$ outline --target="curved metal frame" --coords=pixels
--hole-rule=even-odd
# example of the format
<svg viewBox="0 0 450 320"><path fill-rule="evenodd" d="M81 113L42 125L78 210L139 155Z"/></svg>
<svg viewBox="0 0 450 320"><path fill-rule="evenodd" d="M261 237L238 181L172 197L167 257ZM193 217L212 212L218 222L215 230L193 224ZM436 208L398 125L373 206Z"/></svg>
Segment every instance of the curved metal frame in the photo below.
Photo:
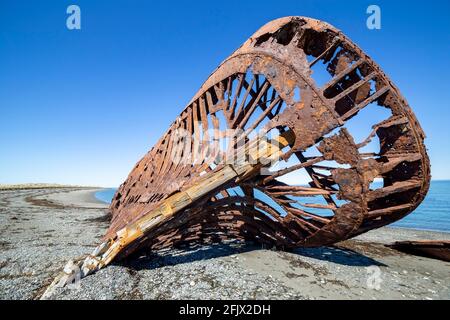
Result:
<svg viewBox="0 0 450 320"><path fill-rule="evenodd" d="M180 223L172 221L159 236L155 236L142 245L153 247L169 246L181 242L212 238L220 240L242 237L285 247L325 245L346 239L397 220L409 213L422 201L429 185L429 162L423 142L424 134L406 101L388 78L374 62L338 30L323 22L304 17L287 17L270 22L259 30L213 72L199 91L155 146L136 166L116 194L111 206L113 218L107 237L113 236L116 231L141 217L170 195L195 184L201 173L215 170L220 164L206 158L196 163L174 163L171 159L171 135L180 127L196 137L212 127L222 135L225 129L254 129L261 126L266 133L275 128L280 131L291 130L295 133L295 141L284 157L288 162L295 158L295 164L266 176L261 175L227 185L217 194L212 194L198 202L197 218ZM373 124L373 132L363 141L354 141L345 124L370 104L389 109L392 114L385 121ZM309 187L284 184L279 178L295 170L306 170L311 179ZM331 79L323 86L317 85L313 69L315 65L330 73ZM368 154L359 151L376 137L379 141L379 152ZM373 190L369 187L375 178L383 178L383 187ZM270 197L270 201L254 200L255 189ZM302 202L310 197L320 197L326 200L324 204ZM320 153L310 158L303 153L316 147ZM217 230L226 230L218 237ZM320 209L330 214L317 213ZM273 207L282 207L283 213ZM252 121L256 114L260 117Z"/></svg>
<svg viewBox="0 0 450 320"><path fill-rule="evenodd" d="M367 231L396 221L414 210L423 199L429 187L430 165L423 141L425 136L410 108L395 86L376 64L343 34L327 23L305 17L286 17L271 22L262 27L212 73L188 105L156 144L137 164L115 195L111 205L112 222L103 242L86 259L66 265L65 272L55 279L42 298L49 296L55 286L65 285L76 268L85 276L143 247L158 249L194 241L211 242L232 239L250 240L284 248L327 245L350 238ZM263 155L275 158L285 165L275 169L272 162L265 163L250 145L264 141ZM223 161L224 156L235 152L257 161L251 165L248 160L230 165ZM309 184L287 183L285 176L300 173L309 176ZM368 136L358 139L351 134L354 123L367 129ZM237 133L226 148L219 147L218 141L226 136L229 130ZM389 113L382 122L360 114L373 109L377 117L385 112ZM373 184L376 178L382 179L382 187ZM259 135L251 136L256 129ZM269 133L276 133L273 140Z"/></svg>

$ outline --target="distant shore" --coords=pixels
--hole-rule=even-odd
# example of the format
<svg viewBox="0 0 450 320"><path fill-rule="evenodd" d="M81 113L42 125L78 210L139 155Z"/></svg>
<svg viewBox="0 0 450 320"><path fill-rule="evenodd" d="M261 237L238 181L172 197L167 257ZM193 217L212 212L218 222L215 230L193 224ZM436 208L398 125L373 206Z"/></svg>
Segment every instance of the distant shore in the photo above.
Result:
<svg viewBox="0 0 450 320"><path fill-rule="evenodd" d="M42 183L26 183L24 184L0 184L0 190L16 190L37 189L50 189L71 188L90 189L95 188L102 189L101 187L89 186L67 185L60 184Z"/></svg>
<svg viewBox="0 0 450 320"><path fill-rule="evenodd" d="M450 240L450 233L384 227L329 247L313 248L300 248L291 252L272 250L249 244L225 244L164 252L143 254L138 258L114 264L82 280L80 289L58 289L53 299L278 299L450 299L450 263L401 253L385 246L389 243L402 240L433 239ZM95 199L95 193L102 188L68 186L64 187L3 189L0 193L0 299L37 299L56 274L68 260L90 253L108 229L107 204Z"/></svg>

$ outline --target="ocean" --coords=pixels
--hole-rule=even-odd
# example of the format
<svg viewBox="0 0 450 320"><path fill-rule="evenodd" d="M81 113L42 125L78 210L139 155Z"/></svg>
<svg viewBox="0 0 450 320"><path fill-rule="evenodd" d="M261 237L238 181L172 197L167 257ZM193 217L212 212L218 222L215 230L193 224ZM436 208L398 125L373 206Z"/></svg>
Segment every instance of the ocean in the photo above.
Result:
<svg viewBox="0 0 450 320"><path fill-rule="evenodd" d="M394 227L437 231L450 232L450 181L437 180L431 182L430 189L425 199L416 210L404 218L390 225ZM113 188L102 190L96 193L96 198L106 203L110 203L117 189Z"/></svg>

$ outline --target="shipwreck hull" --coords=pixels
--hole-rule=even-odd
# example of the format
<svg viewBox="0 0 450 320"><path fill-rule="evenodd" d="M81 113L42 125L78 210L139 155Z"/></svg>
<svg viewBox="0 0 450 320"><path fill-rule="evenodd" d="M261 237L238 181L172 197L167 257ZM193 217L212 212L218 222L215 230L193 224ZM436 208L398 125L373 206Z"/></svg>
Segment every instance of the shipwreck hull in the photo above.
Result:
<svg viewBox="0 0 450 320"><path fill-rule="evenodd" d="M284 167L275 169L260 163L261 173L229 180L209 191L154 228L122 248L118 256L123 257L141 247L156 249L194 241L213 242L234 239L249 240L286 248L332 244L396 221L414 210L423 199L429 187L430 167L423 140L425 136L415 116L395 85L367 55L338 30L324 22L304 17L287 17L270 22L261 28L215 70L157 143L137 164L115 195L110 208L113 220L104 240L116 239L118 231L134 223L159 207L173 195L199 185L202 176L213 174L226 165L219 159L233 148L224 151L217 143L230 132L242 132L246 136L256 130L262 135L292 133L294 137L279 156ZM354 137L350 128L356 124L367 131L367 137ZM367 108L376 114L388 114L381 120L361 116ZM299 185L300 181L282 179L296 175L310 178L307 186ZM179 151L180 132L184 132L182 158L174 156ZM380 186L373 184L376 178Z"/></svg>
<svg viewBox="0 0 450 320"><path fill-rule="evenodd" d="M392 82L367 55L338 30L324 22L304 17L287 17L270 22L261 28L215 70L157 143L136 165L116 193L111 204L111 224L101 244L88 256L69 262L43 294L42 299L50 297L56 288L70 283L77 277L84 277L142 248L159 249L195 242L206 243L233 240L253 241L285 249L329 245L396 221L413 211L421 202L428 191L430 179L430 165L424 142L425 135L406 101Z"/></svg>

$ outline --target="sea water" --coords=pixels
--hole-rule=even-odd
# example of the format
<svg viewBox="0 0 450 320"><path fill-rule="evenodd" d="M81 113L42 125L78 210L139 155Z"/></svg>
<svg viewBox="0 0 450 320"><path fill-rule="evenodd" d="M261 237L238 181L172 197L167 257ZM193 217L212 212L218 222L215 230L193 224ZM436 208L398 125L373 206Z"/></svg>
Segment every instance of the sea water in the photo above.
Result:
<svg viewBox="0 0 450 320"><path fill-rule="evenodd" d="M450 181L440 181L436 180L431 182L430 189L426 197L416 210L404 218L392 224L390 226L417 229L450 232ZM96 197L103 202L110 203L117 189L113 188L102 190L96 193Z"/></svg>

